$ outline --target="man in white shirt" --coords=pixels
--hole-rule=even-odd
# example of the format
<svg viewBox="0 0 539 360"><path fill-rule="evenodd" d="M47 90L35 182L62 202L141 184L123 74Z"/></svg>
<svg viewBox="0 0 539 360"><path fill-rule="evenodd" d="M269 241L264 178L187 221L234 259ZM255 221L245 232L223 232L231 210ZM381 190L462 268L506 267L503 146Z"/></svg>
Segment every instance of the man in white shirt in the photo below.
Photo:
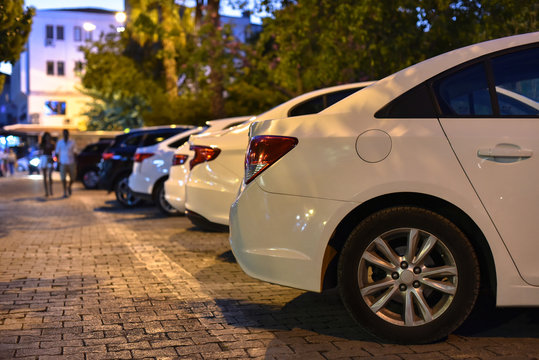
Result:
<svg viewBox="0 0 539 360"><path fill-rule="evenodd" d="M60 167L61 176L64 192L64 198L65 198L71 195L71 187L76 175L75 150L75 143L69 139L69 132L66 128L63 131L63 138L58 141L56 147L56 153ZM67 184L66 173L69 173L69 184Z"/></svg>

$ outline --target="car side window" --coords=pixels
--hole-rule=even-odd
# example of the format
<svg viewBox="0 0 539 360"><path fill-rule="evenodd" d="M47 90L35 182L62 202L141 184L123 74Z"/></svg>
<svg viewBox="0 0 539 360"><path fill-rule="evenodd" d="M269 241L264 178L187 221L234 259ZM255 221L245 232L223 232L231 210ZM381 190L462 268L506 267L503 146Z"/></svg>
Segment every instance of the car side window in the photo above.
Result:
<svg viewBox="0 0 539 360"><path fill-rule="evenodd" d="M305 115L317 113L324 109L324 95L321 95L299 104L289 111L289 117Z"/></svg>
<svg viewBox="0 0 539 360"><path fill-rule="evenodd" d="M532 48L501 56L492 59L492 66L494 78L497 99L499 104L500 115L505 116L539 116L539 48Z"/></svg>
<svg viewBox="0 0 539 360"><path fill-rule="evenodd" d="M177 134L177 132L165 131L160 131L162 132L151 133L147 134L147 135L144 140L142 146L149 146L157 144L167 139L176 134Z"/></svg>
<svg viewBox="0 0 539 360"><path fill-rule="evenodd" d="M305 115L314 114L320 112L330 106L358 91L364 87L356 87L337 91L316 97L299 104L290 110L288 115L289 117Z"/></svg>
<svg viewBox="0 0 539 360"><path fill-rule="evenodd" d="M363 88L364 87L361 87L357 88L352 88L326 94L326 97L325 108L329 107L343 99L356 92Z"/></svg>
<svg viewBox="0 0 539 360"><path fill-rule="evenodd" d="M188 139L188 137L184 137L169 144L168 147L175 149L176 149L184 144Z"/></svg>
<svg viewBox="0 0 539 360"><path fill-rule="evenodd" d="M442 116L489 116L493 114L484 62L481 62L451 74L435 82L434 87L435 93L441 109Z"/></svg>
<svg viewBox="0 0 539 360"><path fill-rule="evenodd" d="M139 135L135 135L128 138L121 144L121 147L134 146L138 146L141 140L143 135L141 134Z"/></svg>

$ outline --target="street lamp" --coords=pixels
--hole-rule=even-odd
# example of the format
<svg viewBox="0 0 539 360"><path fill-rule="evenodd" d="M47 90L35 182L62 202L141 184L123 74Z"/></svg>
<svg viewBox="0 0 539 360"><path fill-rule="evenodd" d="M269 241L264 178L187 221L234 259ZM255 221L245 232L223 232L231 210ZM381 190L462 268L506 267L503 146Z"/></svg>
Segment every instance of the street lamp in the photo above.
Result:
<svg viewBox="0 0 539 360"><path fill-rule="evenodd" d="M127 18L127 16L125 12L117 12L115 13L115 17L116 21L121 25L118 25L116 28L117 32L121 32L125 31L125 27L124 25Z"/></svg>

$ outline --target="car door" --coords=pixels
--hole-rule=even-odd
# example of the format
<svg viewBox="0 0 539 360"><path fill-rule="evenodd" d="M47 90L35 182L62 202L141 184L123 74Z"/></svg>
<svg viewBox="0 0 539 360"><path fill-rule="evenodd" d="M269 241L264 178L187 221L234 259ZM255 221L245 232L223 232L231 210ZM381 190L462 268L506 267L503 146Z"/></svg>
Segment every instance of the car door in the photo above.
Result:
<svg viewBox="0 0 539 360"><path fill-rule="evenodd" d="M530 284L539 286L539 268L537 264L539 225L537 218L539 210L539 48L536 43L533 47L523 48L489 57L443 77L432 84L442 112L440 122L459 161L510 253L523 279Z"/></svg>

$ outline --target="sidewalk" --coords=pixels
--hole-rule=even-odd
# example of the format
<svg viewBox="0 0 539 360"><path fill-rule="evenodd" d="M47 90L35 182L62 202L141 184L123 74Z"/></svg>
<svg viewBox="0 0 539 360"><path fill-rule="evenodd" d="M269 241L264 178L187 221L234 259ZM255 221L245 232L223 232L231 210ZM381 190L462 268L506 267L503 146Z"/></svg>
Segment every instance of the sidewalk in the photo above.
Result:
<svg viewBox="0 0 539 360"><path fill-rule="evenodd" d="M335 292L316 294L265 283L246 276L236 263L230 250L227 234L197 231L185 217L164 217L156 208L149 206L127 209L118 206L113 195L105 192L84 190L80 183L76 183L71 198L62 199L60 181L55 181L55 197L44 199L41 177L22 175L13 178L0 178L0 359L227 359L231 358L286 359L334 359L341 358L402 360L441 359L539 359L539 309L518 309L488 310L472 318L445 341L429 345L409 346L379 343L365 333L351 320Z"/></svg>

